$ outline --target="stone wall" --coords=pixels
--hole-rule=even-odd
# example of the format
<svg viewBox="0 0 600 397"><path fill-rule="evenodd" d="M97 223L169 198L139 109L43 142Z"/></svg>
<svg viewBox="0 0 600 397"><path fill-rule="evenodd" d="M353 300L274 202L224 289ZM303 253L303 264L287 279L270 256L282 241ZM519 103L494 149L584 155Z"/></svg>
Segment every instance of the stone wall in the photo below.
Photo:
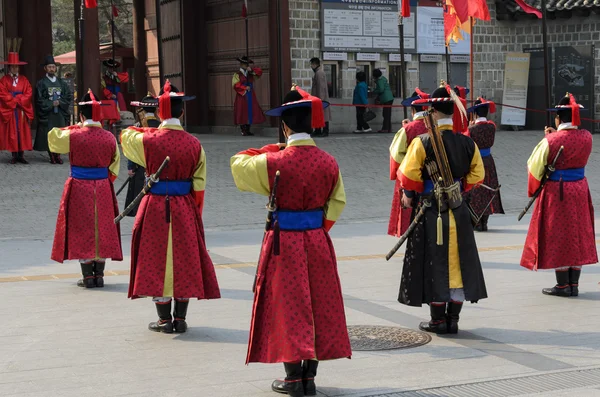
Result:
<svg viewBox="0 0 600 397"><path fill-rule="evenodd" d="M474 67L475 71L474 84L476 96L484 94L490 99L498 102L502 101L504 78L504 65L507 52L521 52L525 48L542 47L542 24L540 20L533 19L513 21L496 21L496 11L495 0L487 1L491 16L491 21L476 24L474 40ZM600 20L597 15L592 14L588 17L573 16L569 19L548 20L548 46L586 45L595 44L595 111L587 113L587 117L593 116L594 119L600 119ZM494 118L499 122L500 118L500 111ZM596 126L596 131L600 133L600 127Z"/></svg>

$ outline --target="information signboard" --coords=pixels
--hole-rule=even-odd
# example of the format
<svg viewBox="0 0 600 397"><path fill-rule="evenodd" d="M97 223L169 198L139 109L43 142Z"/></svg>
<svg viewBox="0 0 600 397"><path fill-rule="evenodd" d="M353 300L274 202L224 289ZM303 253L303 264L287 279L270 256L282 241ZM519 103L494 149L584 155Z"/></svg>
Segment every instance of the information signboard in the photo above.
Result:
<svg viewBox="0 0 600 397"><path fill-rule="evenodd" d="M445 54L444 23L443 8L438 6L419 6L417 9L417 34L419 38L417 45L418 54ZM463 33L464 40L457 43L451 42L450 49L450 54L470 54L470 34Z"/></svg>
<svg viewBox="0 0 600 397"><path fill-rule="evenodd" d="M393 52L397 53L400 48L398 26L398 0L321 0L322 38L322 50L329 52ZM416 27L414 13L408 18L404 18L405 53L416 52L415 31Z"/></svg>

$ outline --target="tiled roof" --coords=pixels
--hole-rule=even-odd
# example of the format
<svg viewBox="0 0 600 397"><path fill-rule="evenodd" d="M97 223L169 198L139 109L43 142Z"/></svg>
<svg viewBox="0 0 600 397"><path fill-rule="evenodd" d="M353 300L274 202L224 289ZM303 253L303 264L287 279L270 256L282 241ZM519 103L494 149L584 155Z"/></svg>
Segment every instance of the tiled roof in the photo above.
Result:
<svg viewBox="0 0 600 397"><path fill-rule="evenodd" d="M546 0L546 5L549 18L550 17L568 17L573 11L584 15L588 13L593 12L600 14L600 0ZM498 19L503 19L507 16L513 17L526 14L514 0L496 0L496 10ZM525 2L533 6L539 10L541 10L541 0L525 0Z"/></svg>

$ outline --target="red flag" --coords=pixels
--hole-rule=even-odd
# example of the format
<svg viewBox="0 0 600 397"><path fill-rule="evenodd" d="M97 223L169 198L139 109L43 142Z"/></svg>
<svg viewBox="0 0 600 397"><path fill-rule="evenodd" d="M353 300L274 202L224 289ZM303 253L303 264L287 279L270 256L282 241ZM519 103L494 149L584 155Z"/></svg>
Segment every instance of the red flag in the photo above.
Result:
<svg viewBox="0 0 600 397"><path fill-rule="evenodd" d="M410 0L400 0L401 2L401 16L404 17L410 17Z"/></svg>
<svg viewBox="0 0 600 397"><path fill-rule="evenodd" d="M486 0L473 0L469 1L468 8L469 16L478 19L485 21L489 21L491 19L489 11Z"/></svg>
<svg viewBox="0 0 600 397"><path fill-rule="evenodd" d="M542 15L541 11L534 7L528 4L523 0L515 0L518 5L523 9L523 11L529 14L533 14L537 16L537 18L541 19Z"/></svg>
<svg viewBox="0 0 600 397"><path fill-rule="evenodd" d="M85 7L88 8L97 8L97 0L85 0Z"/></svg>
<svg viewBox="0 0 600 397"><path fill-rule="evenodd" d="M119 11L117 7L113 4L112 7L112 11L113 15L115 18L119 16Z"/></svg>
<svg viewBox="0 0 600 397"><path fill-rule="evenodd" d="M242 18L247 18L248 14L247 7L247 0L244 0L242 11Z"/></svg>

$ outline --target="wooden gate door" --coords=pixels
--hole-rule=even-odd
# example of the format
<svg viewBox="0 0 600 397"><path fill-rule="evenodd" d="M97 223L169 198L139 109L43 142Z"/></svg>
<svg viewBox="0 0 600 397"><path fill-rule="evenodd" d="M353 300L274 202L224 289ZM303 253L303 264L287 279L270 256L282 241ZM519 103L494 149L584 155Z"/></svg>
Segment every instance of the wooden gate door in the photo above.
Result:
<svg viewBox="0 0 600 397"><path fill-rule="evenodd" d="M182 0L156 0L157 26L159 58L160 79L161 89L167 79L181 91L185 91L184 78L183 40L182 27Z"/></svg>

